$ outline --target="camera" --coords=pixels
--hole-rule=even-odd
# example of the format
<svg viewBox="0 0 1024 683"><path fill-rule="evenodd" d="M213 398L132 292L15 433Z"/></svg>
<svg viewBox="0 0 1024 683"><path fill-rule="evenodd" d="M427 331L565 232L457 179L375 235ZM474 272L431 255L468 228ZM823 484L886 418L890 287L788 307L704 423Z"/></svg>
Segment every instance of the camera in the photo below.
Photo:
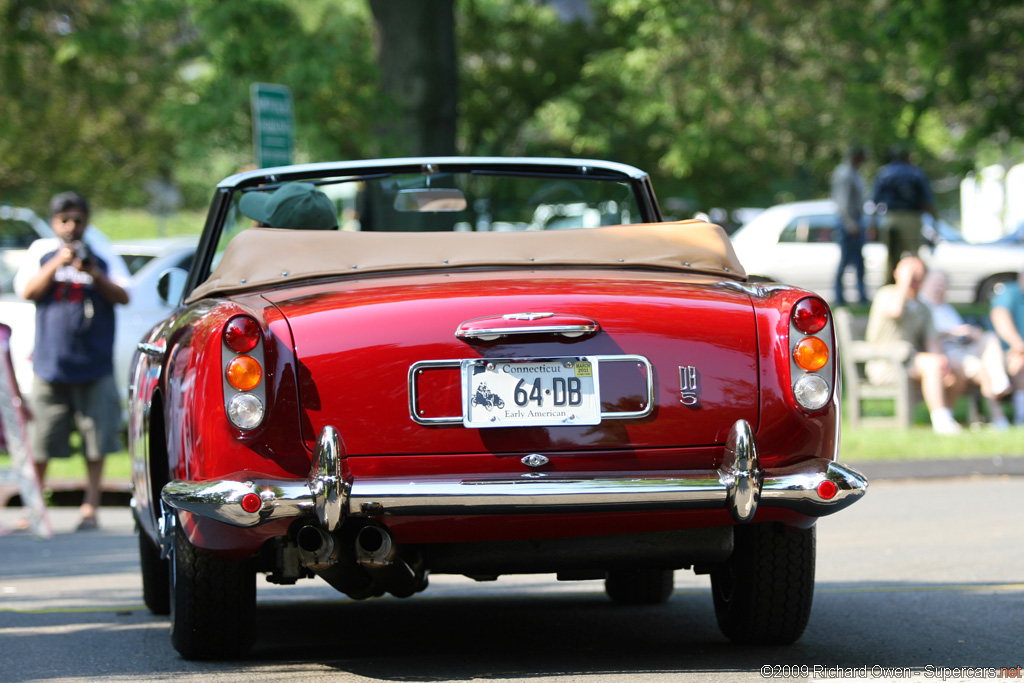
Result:
<svg viewBox="0 0 1024 683"><path fill-rule="evenodd" d="M91 258L91 253L87 245L81 241L73 241L69 245L73 252L74 258L81 261L83 265L88 265Z"/></svg>

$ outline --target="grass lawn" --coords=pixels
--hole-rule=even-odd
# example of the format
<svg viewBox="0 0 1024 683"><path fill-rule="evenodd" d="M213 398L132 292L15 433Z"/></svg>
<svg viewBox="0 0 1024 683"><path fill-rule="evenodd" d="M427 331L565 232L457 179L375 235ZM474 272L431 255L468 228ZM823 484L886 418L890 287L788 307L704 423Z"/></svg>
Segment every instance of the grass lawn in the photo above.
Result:
<svg viewBox="0 0 1024 683"><path fill-rule="evenodd" d="M122 209L118 210L97 210L93 223L113 241L145 238L168 237L201 234L206 216L205 211L183 211L172 214L161 220L144 209Z"/></svg>
<svg viewBox="0 0 1024 683"><path fill-rule="evenodd" d="M854 462L873 460L905 460L935 458L1024 456L1024 427L1015 427L1000 432L986 428L976 429L966 429L960 434L946 436L935 434L928 425L916 425L908 429L888 428L843 428L841 436L841 461Z"/></svg>
<svg viewBox="0 0 1024 683"><path fill-rule="evenodd" d="M86 476L85 459L79 455L75 455L70 458L51 459L47 471L47 478L55 480L84 480ZM130 463L127 451L109 454L104 469L104 478L127 480L130 478ZM4 452L0 457L0 469L5 469L11 467L11 457Z"/></svg>

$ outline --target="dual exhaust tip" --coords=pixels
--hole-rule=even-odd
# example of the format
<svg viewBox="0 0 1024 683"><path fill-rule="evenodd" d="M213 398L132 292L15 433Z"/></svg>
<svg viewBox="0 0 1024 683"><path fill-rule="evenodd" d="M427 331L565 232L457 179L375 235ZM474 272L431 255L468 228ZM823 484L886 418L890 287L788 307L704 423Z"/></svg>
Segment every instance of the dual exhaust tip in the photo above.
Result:
<svg viewBox="0 0 1024 683"><path fill-rule="evenodd" d="M386 529L375 526L364 526L357 532L354 543L355 559L358 564L364 567L388 567L396 562L397 548L391 535ZM296 540L303 563L315 571L317 566L334 564L341 545L333 534L314 524L307 524L298 530Z"/></svg>
<svg viewBox="0 0 1024 683"><path fill-rule="evenodd" d="M350 544L345 542L338 536L314 524L306 524L297 531L296 540L301 564L318 575L339 590L357 599L390 593L397 597L407 597L426 588L428 571L425 563L417 553L410 561L400 555L399 548L386 528L372 525L361 527Z"/></svg>

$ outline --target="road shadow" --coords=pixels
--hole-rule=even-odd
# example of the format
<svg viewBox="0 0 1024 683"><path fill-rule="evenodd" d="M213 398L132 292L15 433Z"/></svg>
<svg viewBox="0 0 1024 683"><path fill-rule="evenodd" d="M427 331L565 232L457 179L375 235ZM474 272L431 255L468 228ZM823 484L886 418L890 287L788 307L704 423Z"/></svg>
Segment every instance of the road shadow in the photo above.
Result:
<svg viewBox="0 0 1024 683"><path fill-rule="evenodd" d="M718 672L758 672L763 665L801 665L850 669L899 668L1016 666L1024 616L1024 586L977 584L924 584L892 583L865 585L818 584L811 621L803 638L792 646L779 648L738 647L718 632L709 591L677 591L665 606L627 607L613 604L599 592L544 595L523 595L344 602L327 605L268 605L260 610L260 638L249 659L281 663L314 660L328 667L377 680L426 681L461 679L616 674ZM290 624L286 632L274 631L274 624Z"/></svg>
<svg viewBox="0 0 1024 683"><path fill-rule="evenodd" d="M0 629L8 659L4 681L66 680L69 666L56 653L70 653L77 679L166 680L216 674L219 680L247 680L272 672L297 680L333 675L381 681L428 682L453 680L615 677L709 675L726 680L755 680L763 666L803 666L825 678L824 667L881 672L906 667L921 672L942 667L1018 667L1019 638L1024 622L1024 587L1009 585L891 583L819 584L808 630L796 645L778 648L738 647L727 641L717 630L710 594L703 590L678 590L665 606L626 607L613 604L599 591L562 591L547 584L498 594L430 597L429 592L406 600L387 598L367 601L261 602L257 614L257 640L251 654L238 661L186 662L171 649L167 618L154 617L141 608L22 612L0 611ZM231 627L230 615L224 615L226 629Z"/></svg>

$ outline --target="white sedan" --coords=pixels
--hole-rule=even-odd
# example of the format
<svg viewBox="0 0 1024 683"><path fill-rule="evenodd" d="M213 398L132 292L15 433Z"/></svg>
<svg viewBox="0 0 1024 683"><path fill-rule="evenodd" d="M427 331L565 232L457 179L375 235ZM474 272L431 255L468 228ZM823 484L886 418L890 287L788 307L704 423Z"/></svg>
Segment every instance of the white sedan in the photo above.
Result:
<svg viewBox="0 0 1024 683"><path fill-rule="evenodd" d="M840 249L836 239L836 205L830 199L782 204L769 208L734 233L731 240L738 257L749 275L805 288L815 292L830 302L834 300L834 281L840 258ZM944 271L949 277L948 302L962 304L988 301L996 285L1015 279L1024 266L1024 245L1017 243L974 244L964 241L954 229L944 225L936 235L935 244L922 246L920 255L930 268ZM870 297L886 281L887 247L876 241L869 241L863 248L866 287ZM843 280L845 300L857 301L854 271L848 267Z"/></svg>

